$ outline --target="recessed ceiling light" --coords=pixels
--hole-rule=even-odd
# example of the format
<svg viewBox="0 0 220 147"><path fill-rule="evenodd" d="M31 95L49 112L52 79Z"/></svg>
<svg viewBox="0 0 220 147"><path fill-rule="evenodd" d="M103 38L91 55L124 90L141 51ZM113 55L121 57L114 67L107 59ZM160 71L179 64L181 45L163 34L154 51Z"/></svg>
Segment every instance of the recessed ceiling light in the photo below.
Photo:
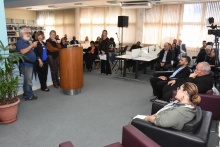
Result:
<svg viewBox="0 0 220 147"><path fill-rule="evenodd" d="M48 8L60 8L58 6L54 5L49 5Z"/></svg>
<svg viewBox="0 0 220 147"><path fill-rule="evenodd" d="M119 3L116 1L107 1L108 5L109 4L115 5Z"/></svg>
<svg viewBox="0 0 220 147"><path fill-rule="evenodd" d="M89 6L87 4L81 3L74 3L74 6L82 6L80 7Z"/></svg>

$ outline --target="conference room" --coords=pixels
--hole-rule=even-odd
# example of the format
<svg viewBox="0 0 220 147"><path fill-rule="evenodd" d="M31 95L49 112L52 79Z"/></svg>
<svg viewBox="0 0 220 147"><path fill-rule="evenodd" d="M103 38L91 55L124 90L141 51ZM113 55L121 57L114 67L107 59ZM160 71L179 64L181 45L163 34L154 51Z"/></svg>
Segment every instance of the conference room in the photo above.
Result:
<svg viewBox="0 0 220 147"><path fill-rule="evenodd" d="M1 29L0 42L0 124L0 138L1 146L10 147L52 147L56 146L65 147L73 147L122 146L126 147L166 146L170 147L181 146L215 147L220 146L220 122L220 104L219 53L220 21L219 17L220 4L218 0L124 0L56 0L50 1L2 0L0 7L0 25ZM1 108L11 104L12 99L16 104L13 118L5 121L1 118L2 112Z"/></svg>

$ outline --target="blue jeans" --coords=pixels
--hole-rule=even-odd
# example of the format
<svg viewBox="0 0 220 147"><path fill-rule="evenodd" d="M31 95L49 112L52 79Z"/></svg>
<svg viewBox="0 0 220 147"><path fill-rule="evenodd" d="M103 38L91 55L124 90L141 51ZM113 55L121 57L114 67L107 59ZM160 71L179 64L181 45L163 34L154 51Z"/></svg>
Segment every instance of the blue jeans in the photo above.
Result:
<svg viewBox="0 0 220 147"><path fill-rule="evenodd" d="M112 64L115 60L115 56L118 55L114 52L109 52L109 57Z"/></svg>
<svg viewBox="0 0 220 147"><path fill-rule="evenodd" d="M33 95L32 87L33 71L33 66L23 66L22 69L22 71L24 75L23 89L25 96L25 98L31 98Z"/></svg>

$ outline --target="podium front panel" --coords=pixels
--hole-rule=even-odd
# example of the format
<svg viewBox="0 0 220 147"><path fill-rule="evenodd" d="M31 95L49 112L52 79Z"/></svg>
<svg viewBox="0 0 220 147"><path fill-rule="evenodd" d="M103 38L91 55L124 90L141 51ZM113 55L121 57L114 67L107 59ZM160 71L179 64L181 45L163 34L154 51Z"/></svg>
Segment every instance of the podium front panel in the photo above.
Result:
<svg viewBox="0 0 220 147"><path fill-rule="evenodd" d="M83 86L83 48L81 47L73 47L71 48L66 48L60 49L59 55L60 57L60 85L61 87L64 91L73 90L79 91ZM70 92L70 95L72 95L72 92ZM66 92L65 94L67 94Z"/></svg>

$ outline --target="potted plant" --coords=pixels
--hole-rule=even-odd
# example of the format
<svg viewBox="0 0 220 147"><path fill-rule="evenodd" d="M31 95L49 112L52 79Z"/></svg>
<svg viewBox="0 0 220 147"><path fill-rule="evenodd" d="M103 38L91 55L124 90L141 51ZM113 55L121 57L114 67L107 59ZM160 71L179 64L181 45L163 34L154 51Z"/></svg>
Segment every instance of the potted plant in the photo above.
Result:
<svg viewBox="0 0 220 147"><path fill-rule="evenodd" d="M14 75L15 64L13 63L18 63L19 65L19 61L21 60L23 61L23 55L17 52L10 53L9 50L9 46L4 46L1 40L0 43L0 124L5 124L13 122L17 120L18 105L20 101L20 100L17 96L18 84L19 80L18 76Z"/></svg>

